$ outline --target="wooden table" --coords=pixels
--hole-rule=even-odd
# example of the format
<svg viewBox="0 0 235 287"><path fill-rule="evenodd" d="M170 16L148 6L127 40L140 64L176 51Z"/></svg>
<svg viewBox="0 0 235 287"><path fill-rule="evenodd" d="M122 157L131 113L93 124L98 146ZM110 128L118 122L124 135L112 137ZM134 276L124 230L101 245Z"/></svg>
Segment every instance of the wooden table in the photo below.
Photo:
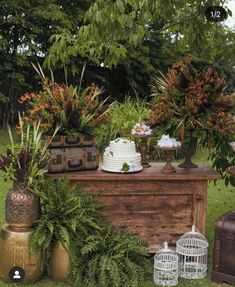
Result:
<svg viewBox="0 0 235 287"><path fill-rule="evenodd" d="M218 174L212 167L201 165L197 168L193 169L185 169L176 167L176 172L171 174L162 174L161 170L164 164L160 164L152 163L150 168L144 169L142 172L130 174L120 174L103 172L99 169L98 171L83 171L66 173L66 177L70 179L72 183L79 182L83 184L85 192L98 196L98 201L103 204L102 211L108 221L123 229L126 229L132 233L138 235L149 242L150 246L150 252L155 252L164 241L168 241L170 245L174 245L179 237L184 233L191 230L192 223L203 233L205 233L207 187L208 180L212 180L221 179ZM52 174L51 178L63 178L65 174Z"/></svg>

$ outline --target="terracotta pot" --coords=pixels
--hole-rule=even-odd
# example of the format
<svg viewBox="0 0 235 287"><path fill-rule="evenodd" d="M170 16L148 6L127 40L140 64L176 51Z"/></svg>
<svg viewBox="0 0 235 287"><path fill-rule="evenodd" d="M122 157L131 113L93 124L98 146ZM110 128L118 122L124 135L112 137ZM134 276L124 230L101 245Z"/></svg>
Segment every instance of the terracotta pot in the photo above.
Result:
<svg viewBox="0 0 235 287"><path fill-rule="evenodd" d="M5 216L6 221L9 225L9 229L13 231L29 231L33 226L35 221L39 218L40 212L39 196L33 193L32 190L25 186L24 183L15 183L13 189L9 191L6 197L6 201Z"/></svg>
<svg viewBox="0 0 235 287"><path fill-rule="evenodd" d="M181 152L181 153L184 157L185 158L185 162L181 164L178 165L179 167L184 168L197 168L198 166L198 165L193 163L191 157L196 153L198 138L192 136L187 143L182 145Z"/></svg>
<svg viewBox="0 0 235 287"><path fill-rule="evenodd" d="M50 268L51 278L55 281L60 282L64 282L66 281L69 270L70 264L70 260L67 247L65 248L60 241L55 241L53 245L52 254L51 253L50 264Z"/></svg>

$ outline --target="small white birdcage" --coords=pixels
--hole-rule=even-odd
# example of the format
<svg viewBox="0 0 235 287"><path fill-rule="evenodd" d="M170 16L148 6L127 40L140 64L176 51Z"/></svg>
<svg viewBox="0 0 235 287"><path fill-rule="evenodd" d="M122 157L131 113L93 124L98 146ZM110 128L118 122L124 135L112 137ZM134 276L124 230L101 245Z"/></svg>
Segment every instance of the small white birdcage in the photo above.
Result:
<svg viewBox="0 0 235 287"><path fill-rule="evenodd" d="M167 242L164 242L163 248L158 251L154 257L154 283L158 285L165 286L174 286L178 284L178 257L176 253L176 252L171 249L168 248L168 246Z"/></svg>
<svg viewBox="0 0 235 287"><path fill-rule="evenodd" d="M207 265L208 243L205 237L200 233L198 231L194 225L192 227L192 231L187 233L180 237L180 238L176 243L176 251L179 257L179 276L188 279L199 279L204 278L207 274Z"/></svg>

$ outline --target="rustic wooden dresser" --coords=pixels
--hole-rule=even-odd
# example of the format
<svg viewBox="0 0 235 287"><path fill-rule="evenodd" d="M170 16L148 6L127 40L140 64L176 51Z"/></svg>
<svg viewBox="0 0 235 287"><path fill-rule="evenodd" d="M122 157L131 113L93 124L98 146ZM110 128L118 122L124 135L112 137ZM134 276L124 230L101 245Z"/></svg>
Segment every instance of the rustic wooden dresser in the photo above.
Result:
<svg viewBox="0 0 235 287"><path fill-rule="evenodd" d="M171 174L164 174L160 172L164 164L154 163L149 167L138 173L126 174L107 173L100 170L72 172L64 174L53 174L49 177L56 178L62 178L66 176L72 183L78 182L82 184L84 191L99 197L96 199L103 204L102 211L108 221L123 229L125 229L147 240L150 245L149 252L155 252L163 242L167 240L170 245L174 245L177 239L184 233L191 230L192 223L196 225L200 232L205 233L207 190L208 180L216 180L221 178L212 167L201 165L195 169L183 169L176 166L176 172Z"/></svg>

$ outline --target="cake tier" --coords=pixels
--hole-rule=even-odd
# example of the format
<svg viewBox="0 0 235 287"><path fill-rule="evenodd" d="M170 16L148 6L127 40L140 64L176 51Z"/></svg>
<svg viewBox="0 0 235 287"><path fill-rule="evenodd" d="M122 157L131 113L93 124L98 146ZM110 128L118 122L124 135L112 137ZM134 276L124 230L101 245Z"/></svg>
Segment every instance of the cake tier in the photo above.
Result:
<svg viewBox="0 0 235 287"><path fill-rule="evenodd" d="M143 168L141 165L141 157L139 153L136 153L136 155L131 157L125 157L109 156L104 156L103 161L102 169L106 171L115 172L136 172L142 170ZM129 167L129 169L125 171L122 171L123 167L123 165L126 163Z"/></svg>
<svg viewBox="0 0 235 287"><path fill-rule="evenodd" d="M135 142L131 141L127 139L119 139L118 141L116 140L110 142L108 149L110 152L116 155L122 155L124 156L129 155L133 155L133 157L136 153L136 149Z"/></svg>

